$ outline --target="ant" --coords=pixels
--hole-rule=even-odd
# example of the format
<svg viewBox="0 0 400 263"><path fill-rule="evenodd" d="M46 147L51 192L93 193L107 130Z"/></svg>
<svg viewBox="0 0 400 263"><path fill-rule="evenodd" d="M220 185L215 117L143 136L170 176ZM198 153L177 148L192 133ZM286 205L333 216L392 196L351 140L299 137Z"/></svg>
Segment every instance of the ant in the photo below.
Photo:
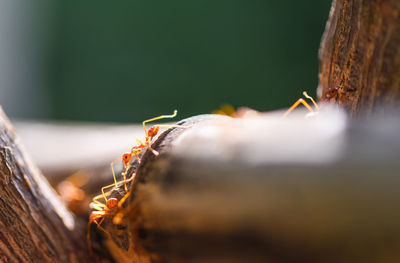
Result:
<svg viewBox="0 0 400 263"><path fill-rule="evenodd" d="M152 122L161 119L170 118L174 118L177 114L177 110L174 110L173 114L169 115L162 115L143 121L142 123L146 138L145 137L145 142L140 141L139 139L135 138L139 145L132 147L130 152L123 154L122 159L125 171L123 174L124 178L124 182L130 181L131 179L126 180L126 173L129 168L129 165L133 155L135 156L139 164L141 159L137 156L142 152L142 150L146 148L150 150L156 156L160 155L157 151L151 148L151 144L153 140L157 135L159 131L160 127L179 127L176 125L156 125L147 130L146 127L146 123ZM112 167L115 183L116 183L113 167ZM127 192L127 187L125 182L125 189ZM113 166L113 162L111 165Z"/></svg>
<svg viewBox="0 0 400 263"><path fill-rule="evenodd" d="M88 227L87 237L88 245L90 252L92 251L91 247L90 238L90 228L92 223L95 223L99 229L105 233L109 236L111 235L100 225L104 222L105 216L109 214L111 210L115 208L118 204L118 199L116 198L110 198L106 201L106 205L99 202L95 201L95 204L91 205L92 208L96 210L97 211L92 211L89 218Z"/></svg>
<svg viewBox="0 0 400 263"><path fill-rule="evenodd" d="M103 190L115 186L112 184L102 187L102 194L94 197L92 202L90 206L91 208L97 210L91 212L89 219L88 226L88 232L87 237L89 244L90 248L90 227L92 223L95 223L99 229L106 233L109 237L109 234L101 225L105 218L117 205L120 209L123 205L119 203L123 200L125 203L125 201L129 195L125 194L120 202L118 199L114 197L106 199L109 194L110 196L112 191L103 192L105 191ZM117 185L122 183L126 183L131 181L136 177L134 173L128 180L117 182ZM105 204L98 201L100 198L104 198L106 202Z"/></svg>
<svg viewBox="0 0 400 263"><path fill-rule="evenodd" d="M98 199L103 198L107 203L107 199L108 191L106 194L105 189L113 187L117 187L121 183L125 183L125 190L127 191L126 183L134 179L134 173L127 181L126 177L126 173L130 163L132 156L135 156L139 164L140 162L139 155L144 148L149 148L156 156L160 154L153 149L152 149L150 145L154 138L158 133L160 127L176 127L176 125L160 125L152 126L148 131L146 128L146 123L165 118L174 118L177 114L177 110L174 110L173 114L169 115L163 115L146 120L142 122L143 127L146 135L145 143L142 142L136 138L136 139L140 144L137 146L132 147L131 151L127 153L123 154L122 159L125 170L123 174L124 178L122 182L117 182L114 168L115 161L116 162L121 158L118 158L112 162L110 164L113 176L114 182L115 183L105 186L101 188L102 194L97 196L92 200L96 203L96 207L104 208L104 204L98 201Z"/></svg>
<svg viewBox="0 0 400 263"><path fill-rule="evenodd" d="M93 198L93 203L92 208L96 209L97 210L103 210L105 206L106 208L107 206L107 202L112 198L108 199L107 200L107 196L110 195L111 191L104 192L106 191L104 190L113 187L117 187L121 184L123 183L125 184L131 181L135 178L135 173L133 173L131 177L127 180L125 180L125 173L124 176L124 180L122 181L116 182L113 184L108 185L101 188L102 194L98 195ZM106 205L105 205L97 200L101 199L102 198L106 201Z"/></svg>
<svg viewBox="0 0 400 263"><path fill-rule="evenodd" d="M131 181L135 178L135 173L128 179L126 179L126 174L130 166L131 156L135 156L139 164L140 162L139 154L146 148L152 151L154 155L159 156L158 152L151 148L151 143L159 131L160 127L177 127L177 125L160 125L152 126L148 131L146 128L146 123L165 118L174 118L177 114L177 110L174 110L173 114L169 115L163 115L146 120L142 122L146 137L144 143L136 138L139 143L139 145L132 147L131 151L122 155L122 159L125 172L123 172L123 181L117 181L114 169L114 165L120 158L117 159L110 163L114 181L114 183L101 188L101 194L93 198L91 207L97 211L92 211L89 218L87 236L89 249L91 252L90 237L90 227L92 223L96 224L98 228L109 236L111 235L101 226L105 218L115 207L122 208L123 204L131 194L131 191L128 192L127 183ZM122 183L124 184L126 193L119 202L117 198L107 198L107 196L111 195L112 191L104 191L107 189L113 187L117 188ZM98 199L104 198L105 204L101 203Z"/></svg>
<svg viewBox="0 0 400 263"><path fill-rule="evenodd" d="M338 87L334 87L336 88L329 88L325 96L325 101L329 102L333 101L331 102L336 102L338 98L339 94Z"/></svg>
<svg viewBox="0 0 400 263"><path fill-rule="evenodd" d="M130 179L126 180L126 174L129 168L128 164L129 164L130 161L132 156L134 155L139 163L140 163L140 159L138 155L140 154L142 150L140 149L134 149L132 148L130 154L129 152L122 155L123 167L123 169L126 171L122 173L123 177L123 181L125 185L125 191L127 191L126 182L130 182L133 178L131 177ZM115 163L122 158L117 158L117 159L111 162L110 164L113 176L114 182L115 183L104 187L102 187L102 193L104 197L105 200L107 200L104 193L104 189L109 188L113 186L117 187L120 182L117 182L115 173L114 168Z"/></svg>
<svg viewBox="0 0 400 263"><path fill-rule="evenodd" d="M133 178L126 180L126 173L129 167L128 163L129 164L131 160L132 156L135 156L139 164L140 162L139 155L145 147L152 151L154 155L158 156L160 154L150 147L151 143L156 135L158 134L160 127L178 127L175 125L160 125L152 126L147 132L145 124L146 123L165 118L174 118L177 114L177 110L174 110L173 114L169 115L163 115L146 120L142 122L144 130L146 136L145 143L141 142L139 139L135 138L140 144L131 148L131 151L126 153L122 155L123 167L126 170L123 174L123 181L125 184L125 192L127 189L126 182L131 181ZM107 201L106 195L103 189L109 188L113 186L117 187L119 182L117 182L114 167L115 163L121 158L117 158L117 159L111 162L110 164L114 180L114 184L108 185L101 188L103 198ZM102 196L97 196L94 200L98 200Z"/></svg>
<svg viewBox="0 0 400 263"><path fill-rule="evenodd" d="M107 198L108 195L111 195L112 191L103 192L105 189L117 186L122 183L126 183L133 180L135 177L135 173L127 180L116 182L115 186L114 184L113 184L102 187L102 194L94 197L90 207L96 211L92 211L89 217L87 237L89 250L92 254L92 250L90 240L90 228L92 223L95 223L100 230L107 234L110 239L110 233L104 229L101 225L105 219L105 218L112 210L118 206L118 208L122 208L122 203L127 199L129 195L126 193L120 201L115 197ZM100 198L104 198L106 202L105 204L98 201ZM120 204L121 201L123 202Z"/></svg>
<svg viewBox="0 0 400 263"><path fill-rule="evenodd" d="M319 108L318 105L312 97L310 96L304 91L302 95L308 99L310 99L313 104L315 108L315 110L302 98L298 99L285 113L283 116L284 117L285 117L301 104L302 104L309 110L311 114L315 114L319 112Z"/></svg>

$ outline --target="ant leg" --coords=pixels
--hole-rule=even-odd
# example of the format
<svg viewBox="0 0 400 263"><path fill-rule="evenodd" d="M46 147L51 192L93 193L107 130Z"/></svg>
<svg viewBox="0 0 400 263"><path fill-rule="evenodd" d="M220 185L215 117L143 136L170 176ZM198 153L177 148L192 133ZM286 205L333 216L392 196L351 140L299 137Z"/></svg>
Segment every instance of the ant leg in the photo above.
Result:
<svg viewBox="0 0 400 263"><path fill-rule="evenodd" d="M123 172L123 177L125 189L126 192L128 192L127 186L126 183L132 180L132 177L136 174L133 174L131 178L127 180L126 179L126 175L130 167L130 165L129 163L126 167L124 174ZM137 160L137 161L139 165L141 161L137 154L133 154Z"/></svg>
<svg viewBox="0 0 400 263"><path fill-rule="evenodd" d="M108 200L104 191L105 189L113 187L117 187L119 183L122 183L120 182L116 182L115 184L111 184L103 187L101 188L102 194L106 202L108 201L106 200Z"/></svg>
<svg viewBox="0 0 400 263"><path fill-rule="evenodd" d="M93 202L101 205L105 205L104 204L98 201L101 197L102 198L106 201L107 201L106 195L107 196L111 194L108 192L104 192L106 193L103 193L94 197L93 200Z"/></svg>
<svg viewBox="0 0 400 263"><path fill-rule="evenodd" d="M312 97L308 95L306 91L304 91L303 94L303 96L311 100L316 109L316 111L319 111L319 107L318 105Z"/></svg>
<svg viewBox="0 0 400 263"><path fill-rule="evenodd" d="M96 210L99 211L103 211L106 207L105 205L97 201L93 200L95 203L96 204L91 205L91 208Z"/></svg>
<svg viewBox="0 0 400 263"><path fill-rule="evenodd" d="M311 107L304 99L301 98L297 100L286 112L283 117L285 117L290 113L297 107L300 105L298 104L303 104L310 112L314 112L314 111Z"/></svg>
<svg viewBox="0 0 400 263"><path fill-rule="evenodd" d="M122 206L127 199L128 199L131 194L133 190L132 186L130 190L118 203L118 209L122 209ZM122 212L120 212L116 214L113 219L114 224L120 224L123 217L124 217L124 213ZM136 174L134 174L126 181L132 181L135 177Z"/></svg>
<svg viewBox="0 0 400 263"><path fill-rule="evenodd" d="M131 177L127 180L125 181L128 182L132 181L135 177L136 174L134 172Z"/></svg>
<svg viewBox="0 0 400 263"><path fill-rule="evenodd" d="M114 167L115 162L119 160L121 158L118 158L116 159L110 163L111 168L113 176L115 186L117 186L117 182L115 174Z"/></svg>
<svg viewBox="0 0 400 263"><path fill-rule="evenodd" d="M141 161L137 154L134 154L136 159L137 159L138 163L139 165Z"/></svg>
<svg viewBox="0 0 400 263"><path fill-rule="evenodd" d="M177 110L174 110L173 114L169 115L161 115L157 117L156 117L143 121L142 124L147 138L148 134L145 126L146 123L161 119L168 118L174 118L177 114Z"/></svg>
<svg viewBox="0 0 400 263"><path fill-rule="evenodd" d="M131 193L131 191L129 192L120 200L118 204L118 208L121 209L123 204L127 199L130 195Z"/></svg>
<svg viewBox="0 0 400 263"><path fill-rule="evenodd" d="M98 229L99 229L105 233L107 234L108 238L112 239L111 238L111 234L101 226L101 223L104 221L105 217L104 217L99 221L101 222L94 221L96 224Z"/></svg>
<svg viewBox="0 0 400 263"><path fill-rule="evenodd" d="M123 173L123 179L124 187L125 191L129 190L127 188L126 182L127 183L126 177L126 173L130 167L128 163L126 170L127 171Z"/></svg>
<svg viewBox="0 0 400 263"><path fill-rule="evenodd" d="M127 199L130 195L132 191L132 187L129 192L126 194L125 195L118 203L118 208L122 208L122 205ZM130 182L131 181L135 178L136 174L134 172L132 175L126 182Z"/></svg>
<svg viewBox="0 0 400 263"><path fill-rule="evenodd" d="M139 139L135 138L141 145L143 145L142 149L143 148L147 148L152 151L155 156L158 156L159 154L156 150L152 149L148 144L147 146L142 143Z"/></svg>
<svg viewBox="0 0 400 263"><path fill-rule="evenodd" d="M101 227L102 222L104 221L105 217L102 217L100 221L99 222L93 221L98 225L96 226Z"/></svg>
<svg viewBox="0 0 400 263"><path fill-rule="evenodd" d="M151 146L146 147L153 152L152 153L156 156L160 155L159 154L159 152L151 148Z"/></svg>
<svg viewBox="0 0 400 263"><path fill-rule="evenodd" d="M127 162L127 163L124 168L125 168L124 172L122 173L123 177L123 180L126 193L128 191L126 183L127 182L126 177L126 175L131 166L130 162ZM131 152L129 160L130 160L133 155L134 155L138 163L139 165L140 163L140 158L138 157L138 153L139 153L143 150L141 149L139 150L137 149L133 150L131 150ZM141 147L146 147L146 146L141 143L140 144L144 146Z"/></svg>
<svg viewBox="0 0 400 263"><path fill-rule="evenodd" d="M101 188L102 194L95 197L93 200L95 203L99 203L100 202L96 201L102 197L104 198L106 202L108 201L107 196L110 195L109 192L105 192L104 190L112 187L115 187L122 183L130 181L124 179L124 181L120 181L116 182L116 186L115 184L111 184L103 187Z"/></svg>
<svg viewBox="0 0 400 263"><path fill-rule="evenodd" d="M128 192L127 185L127 183L133 180L135 176L135 174L134 172L130 178L126 180L126 174L124 174L124 181L123 181L125 188L125 192Z"/></svg>

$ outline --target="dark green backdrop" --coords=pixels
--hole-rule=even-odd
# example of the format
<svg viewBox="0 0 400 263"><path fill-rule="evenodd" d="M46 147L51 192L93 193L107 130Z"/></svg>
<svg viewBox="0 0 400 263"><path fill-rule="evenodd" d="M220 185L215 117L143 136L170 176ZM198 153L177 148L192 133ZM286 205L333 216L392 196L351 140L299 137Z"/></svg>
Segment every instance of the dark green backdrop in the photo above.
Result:
<svg viewBox="0 0 400 263"><path fill-rule="evenodd" d="M46 87L52 99L53 118L59 119L136 122L155 115L171 113L173 109L178 108L180 118L212 111L225 102L237 106L245 105L264 111L288 106L306 90L315 95L318 79L318 48L328 15L331 1L312 0L305 1L217 0L191 1L186 0L148 1L60 1L54 6L55 13L53 17L52 36L46 67Z"/></svg>

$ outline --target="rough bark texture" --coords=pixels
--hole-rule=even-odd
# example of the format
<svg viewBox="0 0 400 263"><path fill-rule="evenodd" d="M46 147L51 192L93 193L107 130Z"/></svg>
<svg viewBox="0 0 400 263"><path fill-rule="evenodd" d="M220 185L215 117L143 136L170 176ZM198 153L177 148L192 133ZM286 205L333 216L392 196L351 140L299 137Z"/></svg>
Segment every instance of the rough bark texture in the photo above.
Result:
<svg viewBox="0 0 400 263"><path fill-rule="evenodd" d="M144 154L132 187L133 192L124 209L111 214L105 226L113 238L105 242L117 262L398 262L400 258L400 213L397 208L400 197L400 185L398 156L400 152L399 124L396 111L391 118L346 123L345 117L337 112L327 111L312 119L305 120L303 115L294 114L285 119L281 119L282 113L263 115L253 119L236 119L214 116L199 116L180 122L188 128L171 129L161 135L153 146L161 155L155 156L149 151ZM114 216L120 212L124 215L121 225L113 224Z"/></svg>
<svg viewBox="0 0 400 263"><path fill-rule="evenodd" d="M353 117L361 113L368 114L378 109L381 104L391 105L398 104L400 97L400 1L396 0L334 0L331 8L330 15L322 40L319 54L320 60L320 84L318 92L320 100L336 102L344 107Z"/></svg>
<svg viewBox="0 0 400 263"><path fill-rule="evenodd" d="M34 165L21 147L10 123L0 107L0 262L88 262L89 258L86 246L86 241L82 231L77 231L74 218L66 209L47 182Z"/></svg>

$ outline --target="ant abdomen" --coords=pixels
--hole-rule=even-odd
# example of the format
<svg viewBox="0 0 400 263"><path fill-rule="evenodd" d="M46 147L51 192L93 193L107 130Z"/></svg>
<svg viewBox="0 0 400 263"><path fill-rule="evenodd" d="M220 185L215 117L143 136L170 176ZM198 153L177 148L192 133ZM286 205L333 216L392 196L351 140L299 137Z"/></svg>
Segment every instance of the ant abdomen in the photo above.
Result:
<svg viewBox="0 0 400 263"><path fill-rule="evenodd" d="M118 204L118 199L116 198L109 198L106 203L107 208L110 209L115 208Z"/></svg>

